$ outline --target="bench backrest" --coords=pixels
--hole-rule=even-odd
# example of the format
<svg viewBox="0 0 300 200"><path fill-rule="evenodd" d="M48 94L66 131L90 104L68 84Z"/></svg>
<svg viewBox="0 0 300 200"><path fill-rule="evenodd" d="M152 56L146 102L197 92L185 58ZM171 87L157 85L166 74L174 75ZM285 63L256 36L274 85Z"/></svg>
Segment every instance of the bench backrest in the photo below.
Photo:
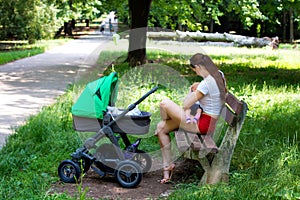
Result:
<svg viewBox="0 0 300 200"><path fill-rule="evenodd" d="M230 126L235 126L238 121L238 117L241 112L243 108L243 103L237 99L234 95L228 92L226 95L225 101L225 105L222 111L221 115L228 124Z"/></svg>

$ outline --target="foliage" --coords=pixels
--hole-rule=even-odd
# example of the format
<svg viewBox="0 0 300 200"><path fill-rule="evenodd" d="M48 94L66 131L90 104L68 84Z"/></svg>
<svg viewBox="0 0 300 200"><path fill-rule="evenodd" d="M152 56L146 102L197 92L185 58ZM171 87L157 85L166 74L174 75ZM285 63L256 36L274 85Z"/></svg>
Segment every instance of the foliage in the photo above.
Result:
<svg viewBox="0 0 300 200"><path fill-rule="evenodd" d="M54 4L57 9L58 9L58 13L57 18L61 20L61 22L66 22L72 19L94 19L100 16L98 15L103 12L102 8L102 2L97 0L90 0L86 1L80 0L57 0L55 4Z"/></svg>
<svg viewBox="0 0 300 200"><path fill-rule="evenodd" d="M233 31L239 32L243 31L253 36L277 36L282 34L285 40L287 29L292 22L295 26L295 30L298 30L300 26L299 11L300 13L300 0L282 0L284 1L258 0L229 1L213 0L206 1L202 0L195 0L169 1L157 0L152 2L148 23L150 27L160 28L173 30L204 31L213 31L213 26L217 25L224 30L228 25L226 21L221 20L225 18L235 21L238 28L240 24L243 26L241 30L235 28ZM54 1L44 0L40 1L36 0L31 0L27 1L21 0L12 1L8 0L0 0L0 10L1 14L0 23L0 39L25 39L35 43L35 40L53 38L55 33L64 23L74 19L88 19L93 20L112 10L116 12L119 20L125 24L129 24L128 0L90 0L86 1L80 0L60 0ZM294 32L293 27L291 27L290 33ZM291 20L290 24L287 20Z"/></svg>
<svg viewBox="0 0 300 200"><path fill-rule="evenodd" d="M299 75L300 64L298 60L299 50L287 50L271 51L267 49L230 48L212 47L203 47L226 75L230 91L248 103L249 111L232 159L229 184L220 183L216 185L198 186L198 181L186 184L179 184L169 199L300 199L300 174L299 135L300 125L298 121L300 117L300 95ZM30 118L26 125L21 127L8 139L7 144L0 152L0 169L2 176L0 183L0 193L2 199L74 199L64 194L57 194L50 191L51 183L55 183L58 179L56 172L60 161L69 157L69 154L82 144L79 136L72 128L72 121L70 113L70 108L77 95L82 90L82 85L77 85L72 87L52 105L44 108L38 115ZM161 62L154 64L149 64L143 68L129 68L125 62L119 67L109 68L107 72L114 69L120 73L120 85L117 105L122 108L127 106L155 85L160 84L160 89L140 104L139 109L153 112L149 134L143 140L141 148L148 152L158 150L157 138L152 136L159 117L158 104L161 99L168 97L179 103L185 94L186 86L197 80L188 66L187 58L191 55L186 55L157 51L149 51L149 59ZM104 51L100 58L116 58L125 53ZM98 63L107 62L107 60L102 60Z"/></svg>
<svg viewBox="0 0 300 200"><path fill-rule="evenodd" d="M259 4L258 0L248 0L246 1L229 1L227 9L228 12L234 11L241 19L242 25L243 23L246 28L250 28L254 23L254 21L260 19L260 21L264 17L262 12L259 9L260 4Z"/></svg>
<svg viewBox="0 0 300 200"><path fill-rule="evenodd" d="M53 38L56 32L64 23L72 19L93 19L99 16L99 10L101 10L101 2L93 0L87 1L72 1L66 0L54 1L45 0L41 1L37 0L31 0L27 1L21 0L12 1L6 0L0 0L0 13L1 11L0 26L1 31L0 38L3 39L8 39L29 40L32 44L36 40Z"/></svg>
<svg viewBox="0 0 300 200"><path fill-rule="evenodd" d="M56 10L54 6L44 1L32 0L28 1L18 0L14 1L2 0L0 2L0 8L1 16L0 21L1 33L0 38L5 39L27 39L31 41L38 39L45 39L53 37L54 34L58 27L56 15Z"/></svg>
<svg viewBox="0 0 300 200"><path fill-rule="evenodd" d="M197 30L202 31L212 31L210 27L212 23L219 25L223 28L229 24L221 23L220 19L224 17L242 24L244 30L254 29L256 34L259 36L270 35L278 35L278 31L283 32L284 28L288 26L288 22L283 22L284 15L290 18L286 12L293 8L293 22L298 24L298 30L300 25L299 14L299 0L289 1L291 0L279 1L252 0L234 1L211 1L195 0L189 1L185 0L181 1L168 1L158 0L152 2L148 26L157 28L157 27L165 29L176 30L176 29L193 31ZM128 23L128 11L127 0L120 1L112 0L109 4L103 3L104 7L109 10L115 10L121 22ZM233 30L239 32L240 30Z"/></svg>

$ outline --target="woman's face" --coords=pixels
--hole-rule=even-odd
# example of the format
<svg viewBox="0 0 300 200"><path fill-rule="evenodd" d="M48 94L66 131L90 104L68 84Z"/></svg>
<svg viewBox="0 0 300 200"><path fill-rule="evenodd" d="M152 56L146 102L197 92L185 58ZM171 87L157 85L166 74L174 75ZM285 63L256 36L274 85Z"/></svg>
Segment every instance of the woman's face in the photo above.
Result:
<svg viewBox="0 0 300 200"><path fill-rule="evenodd" d="M195 73L200 76L204 78L208 76L209 74L209 73L204 66L200 65L195 65L194 68L192 68Z"/></svg>

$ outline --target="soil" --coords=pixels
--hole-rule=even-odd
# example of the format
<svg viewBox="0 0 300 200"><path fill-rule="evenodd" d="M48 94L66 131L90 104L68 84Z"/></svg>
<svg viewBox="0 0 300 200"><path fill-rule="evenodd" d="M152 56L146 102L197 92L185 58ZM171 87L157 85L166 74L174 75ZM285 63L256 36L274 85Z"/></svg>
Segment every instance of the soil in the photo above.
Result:
<svg viewBox="0 0 300 200"><path fill-rule="evenodd" d="M180 183L185 183L199 181L202 175L201 166L198 161L190 160L182 161L176 162L176 167L173 174L172 178L172 182L165 184L161 184L158 182L162 177L162 169L160 170L149 172L143 175L143 178L141 182L136 188L132 188L128 189L120 186L114 177L108 177L100 178L100 176L90 169L85 175L82 181L82 186L81 191L87 190L85 197L93 199L129 199L133 200L152 199L164 198L168 196L176 189L175 186ZM72 196L79 195L78 185L59 182L53 186L53 191L57 193L66 193Z"/></svg>

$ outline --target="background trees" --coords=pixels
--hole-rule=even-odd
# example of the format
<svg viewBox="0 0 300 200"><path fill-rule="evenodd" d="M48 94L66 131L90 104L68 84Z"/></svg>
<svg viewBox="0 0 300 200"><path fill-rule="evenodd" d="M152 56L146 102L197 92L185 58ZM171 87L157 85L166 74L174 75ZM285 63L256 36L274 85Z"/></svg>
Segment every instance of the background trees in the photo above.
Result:
<svg viewBox="0 0 300 200"><path fill-rule="evenodd" d="M153 27L174 30L194 31L198 30L206 32L227 32L231 31L244 35L260 37L268 36L270 37L279 36L281 40L291 42L300 37L299 29L300 27L300 0L245 0L241 1L235 0L210 0L206 1L200 0L172 0L168 1L164 0L156 0L152 2L148 19L148 26ZM17 0L13 1L7 0L0 0L0 10L1 14L0 21L0 39L38 39L51 38L63 23L73 19L95 19L105 12L116 11L119 21L130 26L128 0L57 0L53 1L49 0ZM139 1L138 4L147 4L147 1Z"/></svg>
<svg viewBox="0 0 300 200"><path fill-rule="evenodd" d="M1 14L0 21L1 32L0 37L3 39L10 39L14 38L19 39L38 39L47 38L51 37L51 33L55 27L57 19L57 10L50 4L46 4L45 2L37 0L19 1L21 0L12 1L4 0L0 0L0 10Z"/></svg>

